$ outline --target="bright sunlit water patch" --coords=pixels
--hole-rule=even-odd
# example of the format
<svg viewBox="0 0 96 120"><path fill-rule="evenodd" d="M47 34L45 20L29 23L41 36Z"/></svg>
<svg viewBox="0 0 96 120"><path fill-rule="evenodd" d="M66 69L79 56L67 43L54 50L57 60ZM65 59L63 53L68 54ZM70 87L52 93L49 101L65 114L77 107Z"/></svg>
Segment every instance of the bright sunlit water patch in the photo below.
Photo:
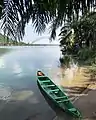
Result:
<svg viewBox="0 0 96 120"><path fill-rule="evenodd" d="M10 87L2 85L0 85L0 100L10 100L11 96L11 93L12 91Z"/></svg>
<svg viewBox="0 0 96 120"><path fill-rule="evenodd" d="M5 64L4 57L0 57L0 68L5 68Z"/></svg>
<svg viewBox="0 0 96 120"><path fill-rule="evenodd" d="M71 62L69 68L66 68L64 71L64 78L63 79L68 81L70 85L73 79L74 79L76 74L78 70L78 66L76 62L76 65L73 61L72 64Z"/></svg>
<svg viewBox="0 0 96 120"><path fill-rule="evenodd" d="M11 52L6 54L7 55L2 57L4 57L4 62L1 59L1 63L3 64L5 62L6 63L6 67L4 69L0 69L0 85L2 82L3 84L9 87L1 87L1 89L0 96L1 96L0 100L8 100L7 105L6 103L3 107L1 102L0 105L0 120L9 120L27 120L25 119L30 117L28 116L32 116L38 112L39 112L40 115L38 119L41 120L49 120L49 114L51 120L51 117L54 113L47 103L40 91L37 84L37 78L36 73L38 69L43 71L49 77L51 77L51 75L50 71L58 68L58 63L60 54L58 46L54 47L53 46L49 47L41 46L32 46L30 47L12 47L12 49L15 49ZM36 119L32 117L31 120ZM2 105L2 109L1 107ZM5 114L6 112L6 116ZM51 116L50 114L51 112Z"/></svg>
<svg viewBox="0 0 96 120"><path fill-rule="evenodd" d="M35 94L31 91L25 90L24 91L14 92L12 95L11 101L12 100L25 100L29 98L29 97L34 95Z"/></svg>
<svg viewBox="0 0 96 120"><path fill-rule="evenodd" d="M35 95L33 99L31 96L28 100L29 103L34 104L40 103L37 97Z"/></svg>
<svg viewBox="0 0 96 120"><path fill-rule="evenodd" d="M49 65L44 65L45 68L52 68L52 64L47 64Z"/></svg>
<svg viewBox="0 0 96 120"><path fill-rule="evenodd" d="M23 74L22 73L23 71L20 65L18 64L20 63L15 63L13 67L13 73L17 75L18 76L22 76Z"/></svg>

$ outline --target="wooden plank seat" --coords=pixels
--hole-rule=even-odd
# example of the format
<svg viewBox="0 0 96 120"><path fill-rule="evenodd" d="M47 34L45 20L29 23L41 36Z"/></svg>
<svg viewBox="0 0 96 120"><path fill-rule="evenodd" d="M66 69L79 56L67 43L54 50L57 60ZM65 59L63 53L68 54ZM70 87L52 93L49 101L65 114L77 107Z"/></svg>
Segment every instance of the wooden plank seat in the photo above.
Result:
<svg viewBox="0 0 96 120"><path fill-rule="evenodd" d="M54 87L56 85L51 84L53 85L45 85L45 87Z"/></svg>
<svg viewBox="0 0 96 120"><path fill-rule="evenodd" d="M41 81L40 82L46 83L51 81L49 80L43 80Z"/></svg>
<svg viewBox="0 0 96 120"><path fill-rule="evenodd" d="M57 101L57 103L61 103L69 101L70 100L67 99L63 100Z"/></svg>
<svg viewBox="0 0 96 120"><path fill-rule="evenodd" d="M49 92L58 92L60 90L58 89L52 89L54 90L49 90Z"/></svg>
<svg viewBox="0 0 96 120"><path fill-rule="evenodd" d="M61 97L57 97L54 99L60 99L67 98L67 96L63 96Z"/></svg>
<svg viewBox="0 0 96 120"><path fill-rule="evenodd" d="M77 109L73 108L68 109L73 112L76 111L76 110Z"/></svg>

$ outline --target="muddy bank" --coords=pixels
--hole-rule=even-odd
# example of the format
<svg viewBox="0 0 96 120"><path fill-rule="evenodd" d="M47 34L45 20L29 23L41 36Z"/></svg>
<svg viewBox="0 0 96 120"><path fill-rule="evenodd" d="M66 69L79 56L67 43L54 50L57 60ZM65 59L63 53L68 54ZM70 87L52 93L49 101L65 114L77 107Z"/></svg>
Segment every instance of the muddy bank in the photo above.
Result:
<svg viewBox="0 0 96 120"><path fill-rule="evenodd" d="M96 95L95 97L96 91L96 82L95 84L91 84L87 89L88 89L88 92L83 94L85 94L85 96L79 97L79 99L75 101L74 105L82 112L83 119L81 120L96 120Z"/></svg>
<svg viewBox="0 0 96 120"><path fill-rule="evenodd" d="M73 102L75 98L75 97L80 96L81 96L81 94L88 86L89 85L94 81L91 79L91 76L89 72L89 68L87 67L79 67L75 69L69 69L69 68L67 69L61 68L57 70L55 70L52 74L52 70L51 72L52 80L63 90L65 91L63 92L67 92L66 93L70 98Z"/></svg>
<svg viewBox="0 0 96 120"><path fill-rule="evenodd" d="M78 108L81 112L83 117L82 120L96 120L96 95L95 97L96 89L96 80L91 77L91 74L89 70L90 66L85 66L87 67L78 67L80 68L73 70L75 71L68 69L67 70L63 69L61 71L61 75L58 70L57 74L58 75L56 75L59 80L56 80L54 76L53 78L55 79L54 82L58 84L61 88L69 97L72 102L73 102L74 106ZM54 119L57 120L63 120L64 117L61 115L62 116L58 116ZM74 120L72 119L74 118L70 119L70 120ZM66 118L65 120L67 120Z"/></svg>

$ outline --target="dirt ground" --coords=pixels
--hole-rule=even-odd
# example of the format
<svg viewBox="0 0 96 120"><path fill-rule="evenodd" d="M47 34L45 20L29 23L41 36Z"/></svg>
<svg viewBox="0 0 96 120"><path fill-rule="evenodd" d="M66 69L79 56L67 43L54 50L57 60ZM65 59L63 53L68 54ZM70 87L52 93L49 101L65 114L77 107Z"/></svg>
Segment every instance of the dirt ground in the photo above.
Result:
<svg viewBox="0 0 96 120"><path fill-rule="evenodd" d="M57 72L58 73L57 75L57 79L59 78L59 82L58 80L55 79L55 84L56 82L57 81L57 84L62 88L60 89L64 90L69 97L71 101L72 101L75 106L76 107L81 111L83 118L82 120L96 120L96 81L93 79L91 79L91 74L90 76L89 68L87 67L80 67L76 70L77 69L73 70L68 69L66 70L62 69L61 71L62 75Z"/></svg>

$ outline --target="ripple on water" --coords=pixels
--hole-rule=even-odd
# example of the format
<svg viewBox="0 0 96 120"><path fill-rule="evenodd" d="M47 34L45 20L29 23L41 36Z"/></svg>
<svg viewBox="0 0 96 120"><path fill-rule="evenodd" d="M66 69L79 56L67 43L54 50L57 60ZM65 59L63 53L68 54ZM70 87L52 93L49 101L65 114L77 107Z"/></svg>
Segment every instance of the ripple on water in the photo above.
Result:
<svg viewBox="0 0 96 120"><path fill-rule="evenodd" d="M11 97L11 93L12 91L10 87L2 85L0 85L0 100L9 100Z"/></svg>
<svg viewBox="0 0 96 120"><path fill-rule="evenodd" d="M0 68L5 68L5 64L4 57L0 57Z"/></svg>
<svg viewBox="0 0 96 120"><path fill-rule="evenodd" d="M33 92L28 90L29 91L25 90L21 90L23 91L16 91L12 93L12 97L11 100L20 100L18 101L22 100L25 100L31 96L33 96L34 93Z"/></svg>

